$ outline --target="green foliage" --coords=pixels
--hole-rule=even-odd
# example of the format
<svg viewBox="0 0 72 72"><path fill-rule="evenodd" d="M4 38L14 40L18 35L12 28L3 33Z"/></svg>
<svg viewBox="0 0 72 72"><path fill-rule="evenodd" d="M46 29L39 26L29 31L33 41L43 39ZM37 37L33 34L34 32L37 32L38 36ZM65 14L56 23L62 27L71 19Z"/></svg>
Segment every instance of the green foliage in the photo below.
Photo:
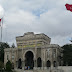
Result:
<svg viewBox="0 0 72 72"><path fill-rule="evenodd" d="M12 64L9 60L6 64L6 70L7 72L11 72L12 70L11 71L12 67Z"/></svg>
<svg viewBox="0 0 72 72"><path fill-rule="evenodd" d="M14 48L15 48L15 44L13 43L11 47Z"/></svg>
<svg viewBox="0 0 72 72"><path fill-rule="evenodd" d="M7 44L9 43L6 43L0 42L0 48L6 49L4 48L9 48L11 47Z"/></svg>
<svg viewBox="0 0 72 72"><path fill-rule="evenodd" d="M0 61L0 69L4 68L4 63Z"/></svg>
<svg viewBox="0 0 72 72"><path fill-rule="evenodd" d="M11 47L7 44L9 43L4 43L0 42L0 61L4 62L4 50L5 48L9 48Z"/></svg>
<svg viewBox="0 0 72 72"><path fill-rule="evenodd" d="M61 48L65 49L63 51L63 65L65 65L72 66L72 44L67 44L69 45L65 45Z"/></svg>

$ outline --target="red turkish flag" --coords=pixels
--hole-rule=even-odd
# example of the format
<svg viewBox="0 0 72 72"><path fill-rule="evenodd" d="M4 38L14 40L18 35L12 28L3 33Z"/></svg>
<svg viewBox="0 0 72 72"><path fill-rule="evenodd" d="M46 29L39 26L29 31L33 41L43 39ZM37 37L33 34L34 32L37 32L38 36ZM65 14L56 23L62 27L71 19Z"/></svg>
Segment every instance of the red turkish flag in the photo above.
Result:
<svg viewBox="0 0 72 72"><path fill-rule="evenodd" d="M66 5L66 9L72 12L72 4L66 4L65 7Z"/></svg>
<svg viewBox="0 0 72 72"><path fill-rule="evenodd" d="M0 20L0 27L1 25L1 18Z"/></svg>

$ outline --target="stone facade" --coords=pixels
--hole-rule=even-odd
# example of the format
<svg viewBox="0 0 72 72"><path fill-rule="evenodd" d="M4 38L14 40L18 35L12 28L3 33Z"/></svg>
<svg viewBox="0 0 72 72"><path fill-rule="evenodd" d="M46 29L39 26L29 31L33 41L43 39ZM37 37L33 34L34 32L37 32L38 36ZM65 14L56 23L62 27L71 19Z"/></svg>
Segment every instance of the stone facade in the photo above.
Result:
<svg viewBox="0 0 72 72"><path fill-rule="evenodd" d="M12 63L14 67L15 68L24 69L28 69L43 68L47 69L50 68L57 67L59 65L60 61L61 54L62 50L59 45L55 44L50 44L51 40L51 38L50 38L46 35L42 33L43 34L35 34L32 32L28 32L26 33L22 36L16 37L17 47L18 48L8 48L3 51L5 52L4 59L4 64L6 64L9 59Z"/></svg>

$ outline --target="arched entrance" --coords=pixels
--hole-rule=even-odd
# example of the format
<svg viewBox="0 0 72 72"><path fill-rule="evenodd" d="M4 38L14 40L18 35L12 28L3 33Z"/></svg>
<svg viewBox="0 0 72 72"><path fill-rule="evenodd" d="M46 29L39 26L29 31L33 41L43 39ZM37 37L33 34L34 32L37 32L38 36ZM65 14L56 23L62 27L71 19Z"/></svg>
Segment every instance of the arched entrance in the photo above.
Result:
<svg viewBox="0 0 72 72"><path fill-rule="evenodd" d="M53 63L54 68L55 67L57 66L56 61L53 62Z"/></svg>
<svg viewBox="0 0 72 72"><path fill-rule="evenodd" d="M51 62L48 60L46 64L48 65L45 66L50 67L51 67Z"/></svg>
<svg viewBox="0 0 72 72"><path fill-rule="evenodd" d="M40 57L37 59L37 67L42 67L42 61Z"/></svg>
<svg viewBox="0 0 72 72"><path fill-rule="evenodd" d="M34 59L33 61L34 56L32 52L31 51L27 51L29 52L26 52L25 57L25 66L30 68L27 69L33 69L34 65Z"/></svg>
<svg viewBox="0 0 72 72"><path fill-rule="evenodd" d="M22 64L21 57L18 61L18 68L21 69L22 69Z"/></svg>

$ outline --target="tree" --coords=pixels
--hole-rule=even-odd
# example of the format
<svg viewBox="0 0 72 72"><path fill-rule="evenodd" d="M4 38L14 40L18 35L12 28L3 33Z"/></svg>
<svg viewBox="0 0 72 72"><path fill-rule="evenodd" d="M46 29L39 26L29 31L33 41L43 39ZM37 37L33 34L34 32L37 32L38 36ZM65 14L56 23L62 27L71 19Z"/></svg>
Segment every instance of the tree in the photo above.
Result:
<svg viewBox="0 0 72 72"><path fill-rule="evenodd" d="M11 47L7 44L9 43L6 43L0 42L0 61L4 62L4 50L5 48L9 48Z"/></svg>
<svg viewBox="0 0 72 72"><path fill-rule="evenodd" d="M6 70L7 72L11 72L12 70L11 71L12 67L12 63L8 60L8 62L6 64Z"/></svg>
<svg viewBox="0 0 72 72"><path fill-rule="evenodd" d="M66 66L64 65L72 66L72 44L67 44L61 47L64 49L63 52L63 65Z"/></svg>
<svg viewBox="0 0 72 72"><path fill-rule="evenodd" d="M4 63L0 61L0 69L4 68Z"/></svg>
<svg viewBox="0 0 72 72"><path fill-rule="evenodd" d="M15 48L15 44L13 43L11 47L14 48Z"/></svg>
<svg viewBox="0 0 72 72"><path fill-rule="evenodd" d="M0 42L0 49L3 48L3 49L8 48L10 48L9 44L7 43Z"/></svg>

